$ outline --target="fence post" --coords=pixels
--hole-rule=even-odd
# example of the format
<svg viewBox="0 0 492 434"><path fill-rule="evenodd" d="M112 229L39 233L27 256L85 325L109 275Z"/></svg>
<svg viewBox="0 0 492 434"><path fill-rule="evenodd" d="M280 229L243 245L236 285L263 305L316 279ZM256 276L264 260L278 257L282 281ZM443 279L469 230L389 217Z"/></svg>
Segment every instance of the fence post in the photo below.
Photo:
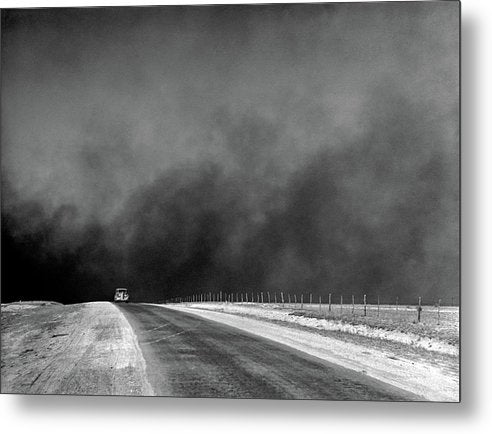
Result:
<svg viewBox="0 0 492 434"><path fill-rule="evenodd" d="M291 300L290 293L288 295L288 304L290 305L291 304Z"/></svg>
<svg viewBox="0 0 492 434"><path fill-rule="evenodd" d="M272 302L271 301L270 298L270 294L268 290L267 293L268 303Z"/></svg>
<svg viewBox="0 0 492 434"><path fill-rule="evenodd" d="M418 309L417 307L418 315L418 322L420 322L421 318L421 313L422 309L421 302L421 296L419 296L418 301Z"/></svg>
<svg viewBox="0 0 492 434"><path fill-rule="evenodd" d="M300 304L301 302L301 311L303 308L303 295L301 292Z"/></svg>
<svg viewBox="0 0 492 434"><path fill-rule="evenodd" d="M261 292L261 303L263 304L264 303L263 292Z"/></svg>
<svg viewBox="0 0 492 434"><path fill-rule="evenodd" d="M310 293L310 304L312 304L312 293Z"/></svg>
<svg viewBox="0 0 492 434"><path fill-rule="evenodd" d="M340 311L342 314L343 310L343 295L341 295L340 298Z"/></svg>
<svg viewBox="0 0 492 434"><path fill-rule="evenodd" d="M399 298L397 295L396 300L396 310L398 313L399 307Z"/></svg>
<svg viewBox="0 0 492 434"><path fill-rule="evenodd" d="M331 299L332 295L333 294L329 293L329 303L328 301L329 307L329 312L331 312Z"/></svg>
<svg viewBox="0 0 492 434"><path fill-rule="evenodd" d="M297 308L297 298L295 293L294 295L294 300L295 308Z"/></svg>
<svg viewBox="0 0 492 434"><path fill-rule="evenodd" d="M321 300L321 295L319 295L319 310L320 314L322 310L321 308L322 298Z"/></svg>
<svg viewBox="0 0 492 434"><path fill-rule="evenodd" d="M274 303L277 304L277 296L275 291L274 294Z"/></svg>
<svg viewBox="0 0 492 434"><path fill-rule="evenodd" d="M437 309L438 317L437 325L440 325L440 309L441 299L440 300L439 298L438 303Z"/></svg>
<svg viewBox="0 0 492 434"><path fill-rule="evenodd" d="M364 306L364 315L366 318L367 314L367 302L366 295L365 293L363 298Z"/></svg>
<svg viewBox="0 0 492 434"><path fill-rule="evenodd" d="M352 296L352 315L354 315L355 311L355 299L353 294Z"/></svg>

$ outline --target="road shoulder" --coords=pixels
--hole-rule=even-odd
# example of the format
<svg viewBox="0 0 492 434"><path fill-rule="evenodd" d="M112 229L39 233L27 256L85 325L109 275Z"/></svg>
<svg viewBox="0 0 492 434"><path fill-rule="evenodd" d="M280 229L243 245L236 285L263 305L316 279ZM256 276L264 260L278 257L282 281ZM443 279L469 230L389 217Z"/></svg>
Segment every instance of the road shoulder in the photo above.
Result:
<svg viewBox="0 0 492 434"><path fill-rule="evenodd" d="M132 328L120 310L111 303L105 302L95 302L71 305L48 304L21 308L17 306L2 305L2 349L1 386L2 393L102 395L128 395L145 396L152 395L153 391L146 378L145 363Z"/></svg>

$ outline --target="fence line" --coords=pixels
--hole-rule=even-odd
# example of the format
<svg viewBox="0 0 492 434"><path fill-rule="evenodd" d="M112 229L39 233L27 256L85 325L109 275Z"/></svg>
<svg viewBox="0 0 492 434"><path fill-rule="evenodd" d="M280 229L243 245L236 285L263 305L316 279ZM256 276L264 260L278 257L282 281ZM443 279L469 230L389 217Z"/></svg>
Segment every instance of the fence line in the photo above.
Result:
<svg viewBox="0 0 492 434"><path fill-rule="evenodd" d="M386 297L383 301L379 295L374 295L370 298L364 293L361 297L351 293L348 304L344 304L344 293L339 293L340 304L339 309L332 309L332 298L334 294L330 291L327 295L318 294L318 303L313 305L313 292L308 292L309 301L305 301L303 292L285 293L280 290L278 298L276 291L272 293L268 291L251 292L247 291L229 292L219 291L206 291L185 296L174 297L165 301L165 303L224 303L270 305L274 305L278 308L285 308L304 311L323 317L343 318L349 315L366 317L370 316L383 319L390 314L399 319L408 319L415 323L419 323L423 321L431 321L441 325L443 317L443 307L453 307L455 298L451 297L451 303L447 305L443 304L443 299L439 298L436 302L425 304L422 296L418 296L413 303L402 303L397 295L392 301Z"/></svg>

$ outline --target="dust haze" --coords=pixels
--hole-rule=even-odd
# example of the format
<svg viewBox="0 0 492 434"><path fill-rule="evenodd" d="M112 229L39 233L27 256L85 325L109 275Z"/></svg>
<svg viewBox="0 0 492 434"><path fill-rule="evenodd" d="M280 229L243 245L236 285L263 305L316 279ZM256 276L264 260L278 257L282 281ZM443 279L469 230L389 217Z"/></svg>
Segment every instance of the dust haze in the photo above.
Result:
<svg viewBox="0 0 492 434"><path fill-rule="evenodd" d="M160 301L174 296L209 291L270 291L353 294L411 303L419 295L428 303L459 296L459 4L455 2L247 6L114 8L2 10L2 131L2 301L45 299L69 302L110 299L116 287L128 287L134 300Z"/></svg>

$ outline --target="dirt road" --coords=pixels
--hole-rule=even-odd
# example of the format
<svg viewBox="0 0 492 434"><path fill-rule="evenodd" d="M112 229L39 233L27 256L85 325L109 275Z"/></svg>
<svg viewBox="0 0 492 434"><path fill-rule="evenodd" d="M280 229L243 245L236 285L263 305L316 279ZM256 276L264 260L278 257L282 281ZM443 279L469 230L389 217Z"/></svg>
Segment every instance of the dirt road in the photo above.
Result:
<svg viewBox="0 0 492 434"><path fill-rule="evenodd" d="M334 350L333 343L318 342L318 336L255 320L212 312L203 312L143 304L114 304L105 302L62 306L58 304L22 303L2 306L2 345L1 389L4 393L160 396L246 398L361 400L426 400L420 394L374 378L361 369L349 369L340 365L350 366L350 360L325 357L306 350L296 340L303 342L310 338L315 347L329 352ZM263 334L253 327L264 329ZM282 342L280 335L289 342Z"/></svg>
<svg viewBox="0 0 492 434"><path fill-rule="evenodd" d="M162 396L295 399L370 400L417 400L417 396L362 374L322 360L281 344L248 333L244 331L190 314L150 305L129 304L119 306L135 331L146 365L147 377L155 394Z"/></svg>

